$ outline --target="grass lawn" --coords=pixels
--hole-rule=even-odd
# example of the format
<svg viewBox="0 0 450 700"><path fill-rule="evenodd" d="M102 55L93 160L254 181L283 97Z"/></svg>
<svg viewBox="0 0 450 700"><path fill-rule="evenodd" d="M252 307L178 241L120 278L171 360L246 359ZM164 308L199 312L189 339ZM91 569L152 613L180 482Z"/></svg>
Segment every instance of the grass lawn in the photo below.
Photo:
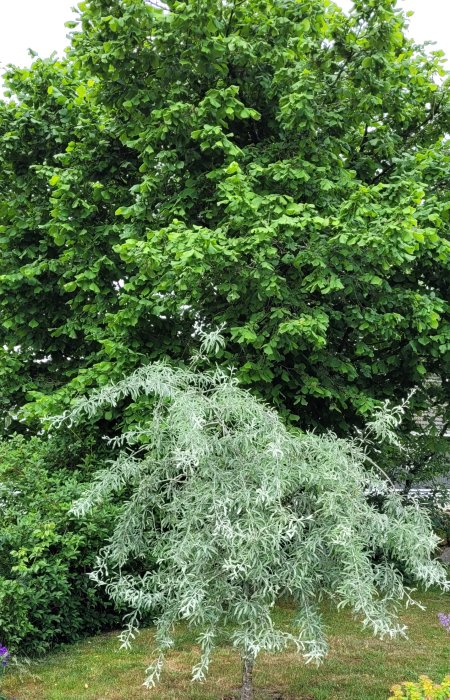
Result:
<svg viewBox="0 0 450 700"><path fill-rule="evenodd" d="M436 682L450 672L450 636L439 624L436 613L450 610L450 596L437 593L421 594L421 600L428 606L426 611L410 607L402 617L409 628L409 639L379 641L360 629L348 613L324 610L330 636L330 655L320 668L305 666L295 652L280 655L262 655L258 658L255 672L256 700L378 700L386 700L390 686L396 682L415 679L421 674L427 674ZM4 692L19 700L136 700L146 698L156 700L233 700L239 685L240 665L236 651L225 646L219 649L211 665L208 680L201 685L190 682L190 668L198 658L194 634L181 626L177 635L177 648L170 654L160 685L151 692L142 687L145 667L152 661L153 629L143 630L130 652L118 651L117 635L107 634L88 639L49 656L43 661L31 667L31 672L21 678L11 675L5 679ZM281 625L288 622L290 609L286 605L275 612Z"/></svg>

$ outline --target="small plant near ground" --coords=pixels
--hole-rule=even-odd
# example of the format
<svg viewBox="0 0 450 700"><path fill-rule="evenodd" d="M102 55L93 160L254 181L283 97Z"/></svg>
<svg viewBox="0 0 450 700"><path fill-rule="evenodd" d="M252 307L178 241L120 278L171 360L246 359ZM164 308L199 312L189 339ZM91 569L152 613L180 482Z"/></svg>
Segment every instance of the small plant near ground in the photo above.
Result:
<svg viewBox="0 0 450 700"><path fill-rule="evenodd" d="M391 690L392 695L389 698L389 700L448 700L450 696L450 676L445 677L442 684L436 685L426 676L421 676L418 683L409 682L405 682L400 685L393 686Z"/></svg>
<svg viewBox="0 0 450 700"><path fill-rule="evenodd" d="M0 681L5 672L9 662L10 658L10 654L6 646L0 645ZM0 700L7 700L6 697L2 693L0 687Z"/></svg>
<svg viewBox="0 0 450 700"><path fill-rule="evenodd" d="M443 613L439 613L438 616L439 621L446 631L450 633L450 612L449 614Z"/></svg>

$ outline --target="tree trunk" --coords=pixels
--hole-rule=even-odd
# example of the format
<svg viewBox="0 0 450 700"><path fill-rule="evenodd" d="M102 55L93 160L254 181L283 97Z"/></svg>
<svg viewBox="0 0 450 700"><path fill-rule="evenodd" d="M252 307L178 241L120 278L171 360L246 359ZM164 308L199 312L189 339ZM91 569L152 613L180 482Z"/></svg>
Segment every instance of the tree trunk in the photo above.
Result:
<svg viewBox="0 0 450 700"><path fill-rule="evenodd" d="M250 656L242 656L243 670L241 696L240 700L253 700L254 697L253 692L253 674L254 658Z"/></svg>

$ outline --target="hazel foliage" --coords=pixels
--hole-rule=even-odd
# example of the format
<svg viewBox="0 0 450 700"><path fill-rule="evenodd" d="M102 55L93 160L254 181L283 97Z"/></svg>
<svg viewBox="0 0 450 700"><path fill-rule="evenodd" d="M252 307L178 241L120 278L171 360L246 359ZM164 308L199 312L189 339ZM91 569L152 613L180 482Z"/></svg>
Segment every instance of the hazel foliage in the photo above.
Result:
<svg viewBox="0 0 450 700"><path fill-rule="evenodd" d="M148 671L146 683L151 688L160 677L166 651L173 645L173 626L182 619L197 630L201 656L193 671L193 679L203 680L218 636L228 638L244 658L254 658L262 651L277 652L292 644L307 662L320 662L327 653L327 637L319 606L322 598L330 598L339 608L348 606L375 635L392 637L406 632L395 616L400 602L413 603L401 572L424 585L447 587L445 569L430 557L437 544L427 516L416 504L405 505L367 458L363 439L341 439L332 434L301 433L286 427L274 410L239 386L234 376L219 369L206 373L158 362L142 367L123 380L100 389L58 420L77 421L84 413L93 418L104 406L115 406L125 398L152 397L149 420L111 441L118 455L100 472L73 510L81 517L115 494L125 492L126 499L109 544L100 554L92 577L107 590L114 601L131 609L121 641L127 648L136 633L142 613L154 613L159 655ZM275 603L286 594L297 603L291 632L276 627L271 616ZM157 565L140 575L131 573L130 563L151 558Z"/></svg>
<svg viewBox="0 0 450 700"><path fill-rule="evenodd" d="M27 69L9 67L4 79L9 97L0 103L0 432L3 418L19 432L35 429L34 420L65 410L77 396L130 373L143 362L169 357L178 365L197 347L191 330L196 322L226 324L227 347L216 356L223 369L233 364L240 381L301 428L333 429L342 434L364 421L379 401L399 402L414 386L420 385L408 417L426 409L436 391L424 380L431 375L441 380L442 406L450 406L449 358L450 354L450 77L442 52L416 44L408 30L408 17L397 0L355 0L348 14L330 0L166 0L164 12L149 0L89 0L78 3L78 17L71 23L71 46L63 59L37 59Z"/></svg>

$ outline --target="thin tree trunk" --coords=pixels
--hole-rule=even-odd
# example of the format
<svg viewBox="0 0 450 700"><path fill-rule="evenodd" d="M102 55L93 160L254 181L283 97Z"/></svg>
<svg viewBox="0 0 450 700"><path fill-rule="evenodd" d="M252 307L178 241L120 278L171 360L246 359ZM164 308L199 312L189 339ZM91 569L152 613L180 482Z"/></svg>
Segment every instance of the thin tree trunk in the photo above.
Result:
<svg viewBox="0 0 450 700"><path fill-rule="evenodd" d="M241 695L241 700L253 700L254 696L253 691L253 674L254 658L247 656L242 656L243 668L242 684Z"/></svg>

